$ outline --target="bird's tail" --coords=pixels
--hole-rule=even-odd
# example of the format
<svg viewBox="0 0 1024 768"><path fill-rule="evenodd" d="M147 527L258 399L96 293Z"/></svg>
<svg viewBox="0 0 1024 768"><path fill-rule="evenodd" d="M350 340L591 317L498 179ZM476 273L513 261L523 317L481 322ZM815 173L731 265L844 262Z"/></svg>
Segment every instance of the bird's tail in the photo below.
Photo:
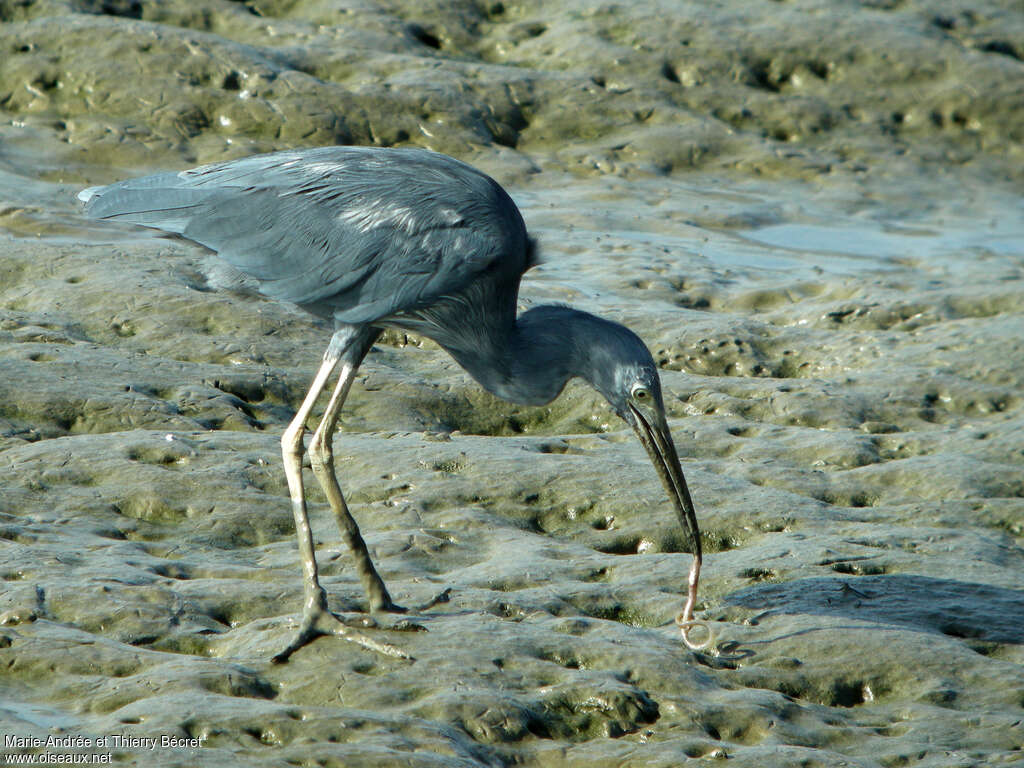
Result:
<svg viewBox="0 0 1024 768"><path fill-rule="evenodd" d="M87 188L78 193L78 199L82 202L88 204L93 197L105 187L99 186Z"/></svg>
<svg viewBox="0 0 1024 768"><path fill-rule="evenodd" d="M85 214L91 218L121 221L158 229L175 234L182 234L197 208L210 194L208 190L186 185L176 172L118 182L107 186L90 187L79 192L78 199L84 203Z"/></svg>

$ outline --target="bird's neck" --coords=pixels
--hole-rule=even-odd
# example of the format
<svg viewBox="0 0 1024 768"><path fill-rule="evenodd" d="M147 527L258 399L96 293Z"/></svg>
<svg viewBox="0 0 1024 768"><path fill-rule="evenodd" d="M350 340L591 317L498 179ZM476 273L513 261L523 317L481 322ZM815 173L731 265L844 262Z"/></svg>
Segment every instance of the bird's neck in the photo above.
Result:
<svg viewBox="0 0 1024 768"><path fill-rule="evenodd" d="M511 402L528 405L543 405L557 397L570 377L585 375L587 369L587 328L601 318L563 306L547 305L535 308L523 313L501 332L481 335L472 349L447 348L456 361L470 373L479 384L494 395Z"/></svg>

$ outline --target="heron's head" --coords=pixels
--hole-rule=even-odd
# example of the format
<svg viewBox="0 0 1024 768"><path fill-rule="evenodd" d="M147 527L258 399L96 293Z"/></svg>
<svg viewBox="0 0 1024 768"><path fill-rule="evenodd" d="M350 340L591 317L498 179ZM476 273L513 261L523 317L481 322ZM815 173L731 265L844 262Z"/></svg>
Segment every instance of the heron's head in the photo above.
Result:
<svg viewBox="0 0 1024 768"><path fill-rule="evenodd" d="M690 551L699 559L701 552L700 535L693 506L667 421L658 371L652 356L641 339L626 327L602 320L606 327L592 338L600 338L589 349L589 370L586 378L605 397L616 412L633 430L646 450L665 489L671 499L689 543Z"/></svg>
<svg viewBox="0 0 1024 768"><path fill-rule="evenodd" d="M585 312L558 305L543 305L523 313L516 324L520 355L530 361L529 393L538 393L538 398L526 402L546 403L556 396L568 378L576 376L584 379L603 395L618 415L629 424L644 447L675 509L694 558L691 568L686 606L677 621L682 629L684 642L691 648L704 647L689 640L688 633L697 622L693 617L701 564L701 539L695 512L667 421L657 366L643 341L625 326Z"/></svg>

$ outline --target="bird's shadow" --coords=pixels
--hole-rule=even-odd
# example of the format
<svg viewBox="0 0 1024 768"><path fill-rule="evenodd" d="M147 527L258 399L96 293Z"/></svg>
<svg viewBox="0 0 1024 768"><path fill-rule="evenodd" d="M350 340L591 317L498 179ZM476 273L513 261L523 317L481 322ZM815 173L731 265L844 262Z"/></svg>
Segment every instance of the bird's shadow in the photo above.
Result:
<svg viewBox="0 0 1024 768"><path fill-rule="evenodd" d="M765 610L762 616L781 613L853 619L894 628L905 628L983 643L1024 645L1024 591L971 582L903 574L890 574L842 578L814 577L783 583L762 583L735 592L723 600L723 605Z"/></svg>

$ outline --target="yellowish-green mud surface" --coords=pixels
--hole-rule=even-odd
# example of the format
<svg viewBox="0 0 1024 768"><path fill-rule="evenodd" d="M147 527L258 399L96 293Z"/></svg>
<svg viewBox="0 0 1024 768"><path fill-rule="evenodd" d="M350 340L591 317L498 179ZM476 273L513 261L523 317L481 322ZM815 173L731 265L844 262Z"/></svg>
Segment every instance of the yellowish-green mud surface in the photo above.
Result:
<svg viewBox="0 0 1024 768"><path fill-rule="evenodd" d="M1021 765L1024 755L1024 8L1012 0L527 2L0 0L0 731L3 755L96 755L117 764L151 766L665 767L684 765L921 767ZM82 219L73 196L84 185L282 148L339 143L430 147L478 164L509 188L546 258L523 282L522 304L561 301L626 322L646 340L661 368L667 411L702 525L706 567L697 612L715 631L709 649L687 651L672 620L682 606L689 560L673 513L639 443L596 394L577 382L547 408L516 407L487 396L434 344L390 333L366 358L334 442L342 485L394 599L411 606L450 586L451 600L409 618L423 631L362 630L407 651L415 661L384 657L337 638L320 638L280 666L269 661L289 641L301 608L301 577L278 441L313 375L330 331L291 306L204 290L193 246ZM332 609L364 617L365 598L322 495L310 481L315 538Z"/></svg>

